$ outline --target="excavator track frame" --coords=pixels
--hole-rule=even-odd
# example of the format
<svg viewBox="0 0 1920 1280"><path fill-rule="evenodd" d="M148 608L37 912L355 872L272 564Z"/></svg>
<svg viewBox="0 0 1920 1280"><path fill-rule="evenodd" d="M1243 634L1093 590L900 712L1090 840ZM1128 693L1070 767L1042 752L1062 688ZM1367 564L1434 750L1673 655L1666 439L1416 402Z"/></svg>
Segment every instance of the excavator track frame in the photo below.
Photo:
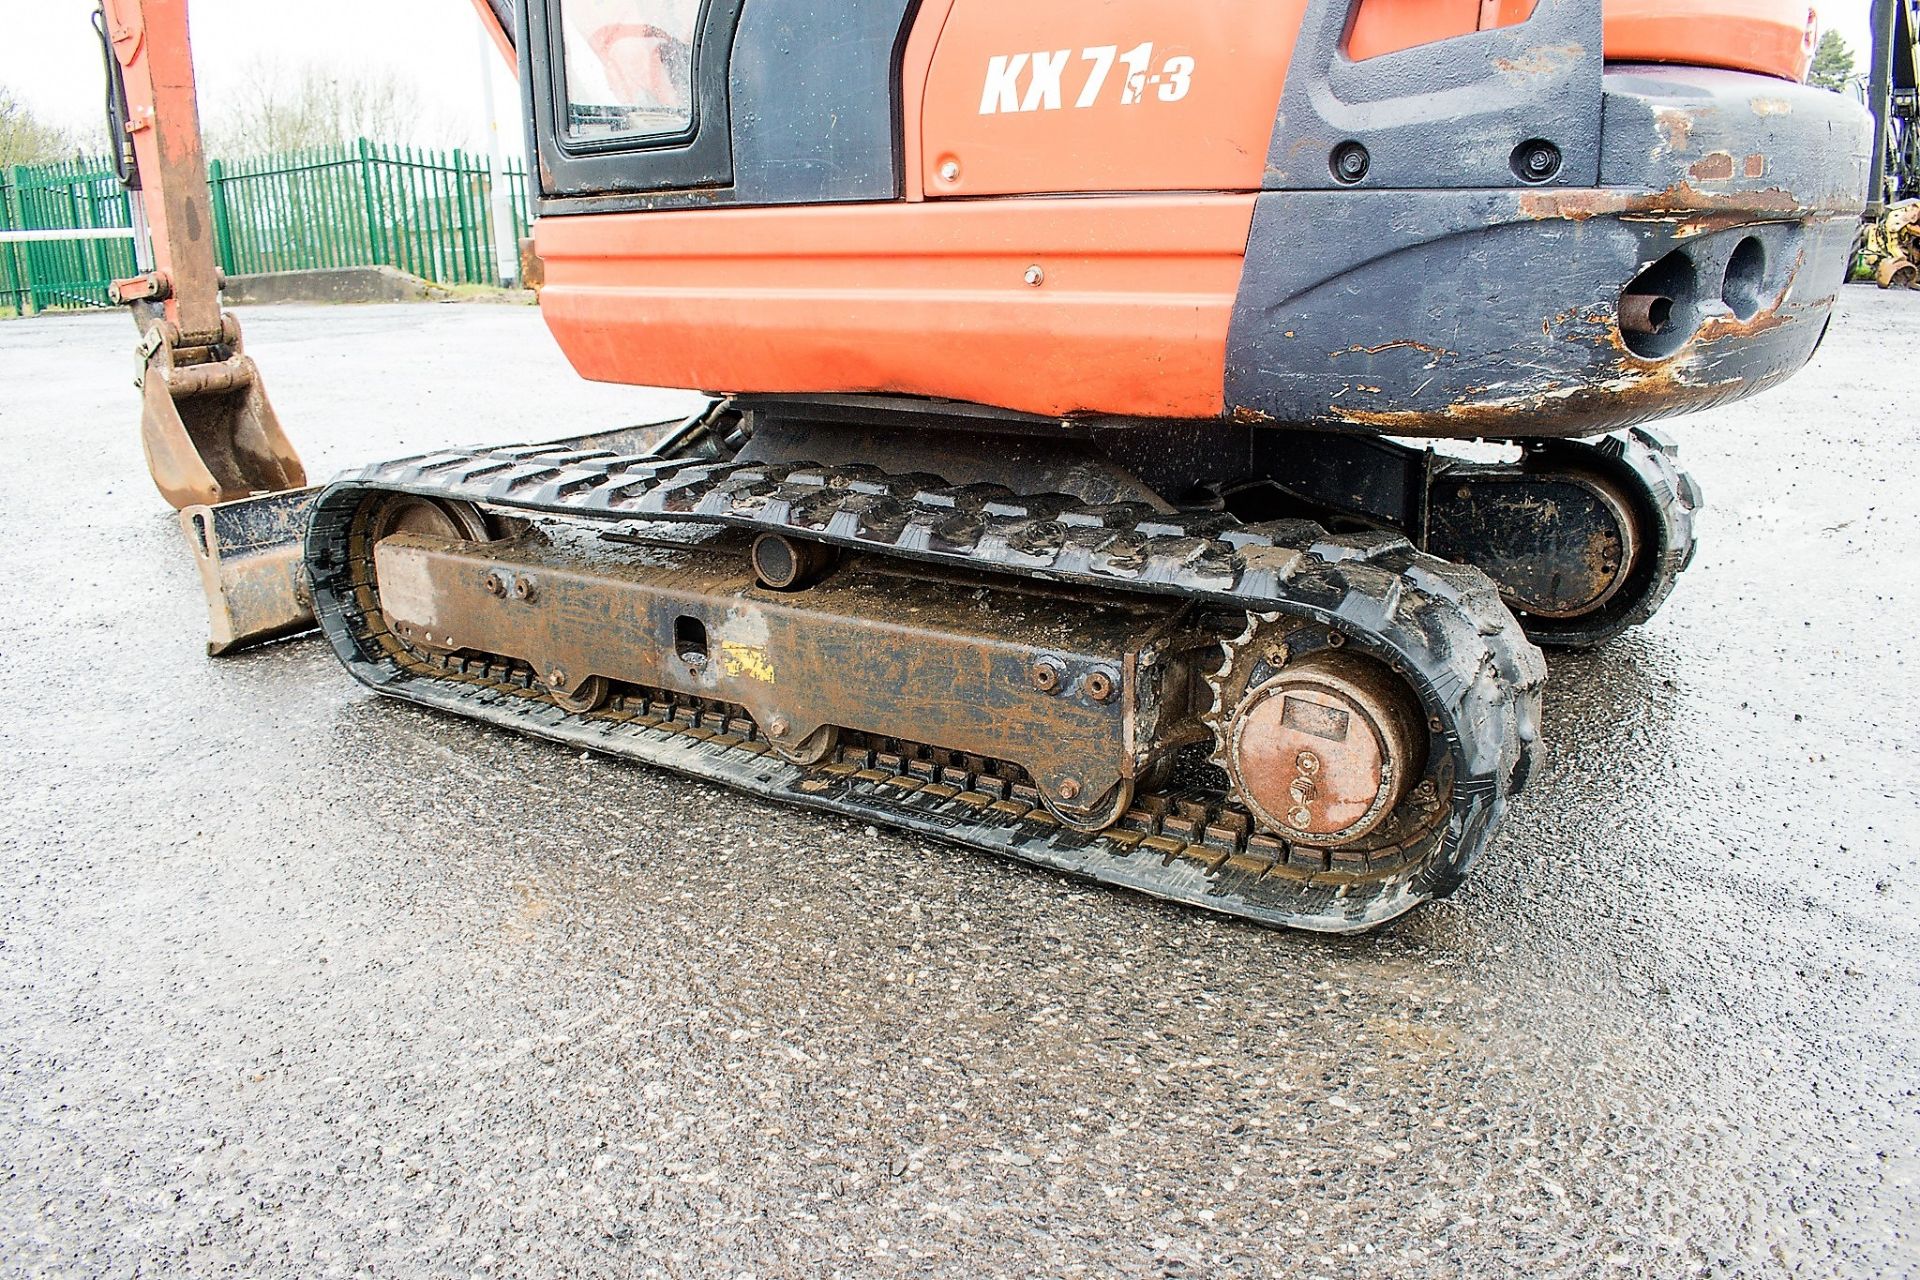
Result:
<svg viewBox="0 0 1920 1280"><path fill-rule="evenodd" d="M1271 925L1340 933L1370 929L1458 886L1535 764L1544 662L1481 572L1428 557L1391 532L1334 535L1306 520L1244 525L1223 514L1167 514L1138 503L1087 504L1061 495L1020 496L996 485L949 486L933 476L891 476L872 467L676 460L587 449L527 447L435 453L369 468L331 484L317 499L305 546L317 619L353 676L378 692L522 732L656 765L772 799L874 822ZM1071 831L1039 803L980 790L962 777L947 781L927 756L852 748L811 767L783 761L735 710L697 710L625 695L585 715L562 709L523 663L414 653L389 631L379 607L371 545L354 520L363 503L394 492L471 505L498 517L563 517L614 531L634 522L679 521L773 534L901 559L1184 601L1231 615L1275 616L1326 630L1329 641L1388 665L1415 690L1447 779L1448 820L1433 827L1430 850L1377 850L1353 862L1256 832L1240 808L1193 788L1146 793L1102 832Z"/></svg>

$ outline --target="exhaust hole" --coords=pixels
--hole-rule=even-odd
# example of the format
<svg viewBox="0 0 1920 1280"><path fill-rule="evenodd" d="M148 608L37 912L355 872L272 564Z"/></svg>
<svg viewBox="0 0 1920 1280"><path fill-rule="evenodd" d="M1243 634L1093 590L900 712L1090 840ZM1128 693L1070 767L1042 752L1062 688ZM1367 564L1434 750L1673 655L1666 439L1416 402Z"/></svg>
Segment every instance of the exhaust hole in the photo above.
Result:
<svg viewBox="0 0 1920 1280"><path fill-rule="evenodd" d="M1628 283L1622 291L1618 311L1622 342L1632 354L1644 359L1661 359L1676 353L1693 335L1700 323L1699 286L1695 264L1688 254L1678 249L1663 256Z"/></svg>
<svg viewBox="0 0 1920 1280"><path fill-rule="evenodd" d="M1741 321L1751 320L1762 309L1766 259L1765 247L1757 237L1749 236L1740 241L1729 258L1722 286L1722 300Z"/></svg>
<svg viewBox="0 0 1920 1280"><path fill-rule="evenodd" d="M1620 326L1625 333L1650 336L1658 336L1668 331L1672 324L1674 303L1672 298L1661 295L1623 293L1619 309Z"/></svg>

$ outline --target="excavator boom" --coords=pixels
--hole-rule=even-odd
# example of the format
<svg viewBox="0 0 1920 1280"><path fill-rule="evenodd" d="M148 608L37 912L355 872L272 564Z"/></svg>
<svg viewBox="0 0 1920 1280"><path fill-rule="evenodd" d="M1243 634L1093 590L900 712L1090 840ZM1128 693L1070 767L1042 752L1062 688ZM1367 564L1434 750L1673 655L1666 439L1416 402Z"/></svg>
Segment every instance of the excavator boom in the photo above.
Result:
<svg viewBox="0 0 1920 1280"><path fill-rule="evenodd" d="M245 354L238 321L220 307L220 281L195 89L186 0L102 0L96 22L111 53L112 97L125 130L115 144L150 240L151 266L143 275L113 283L114 298L130 307L140 331L137 380L142 390L141 439L155 484L177 510L202 575L209 611L210 653L307 628L312 621L296 540L311 501L304 466L280 426L256 364Z"/></svg>

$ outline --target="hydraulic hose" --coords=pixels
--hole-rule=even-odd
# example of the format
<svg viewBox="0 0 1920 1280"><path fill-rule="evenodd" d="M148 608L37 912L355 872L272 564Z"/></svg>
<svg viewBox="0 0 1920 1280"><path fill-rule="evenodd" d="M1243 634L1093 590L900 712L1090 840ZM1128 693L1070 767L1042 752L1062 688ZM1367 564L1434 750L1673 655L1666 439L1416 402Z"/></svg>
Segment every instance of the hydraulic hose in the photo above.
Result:
<svg viewBox="0 0 1920 1280"><path fill-rule="evenodd" d="M122 69L113 49L108 30L103 6L97 6L91 17L102 51L106 85L106 110L108 131L116 175L123 186L130 190L140 190L140 183L137 161L127 126L127 103Z"/></svg>

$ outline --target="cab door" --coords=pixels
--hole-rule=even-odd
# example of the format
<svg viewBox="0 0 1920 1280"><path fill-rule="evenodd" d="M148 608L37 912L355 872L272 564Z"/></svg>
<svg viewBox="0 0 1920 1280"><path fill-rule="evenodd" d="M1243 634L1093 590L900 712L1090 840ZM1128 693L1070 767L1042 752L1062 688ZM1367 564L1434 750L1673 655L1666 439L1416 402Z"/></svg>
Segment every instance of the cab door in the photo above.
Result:
<svg viewBox="0 0 1920 1280"><path fill-rule="evenodd" d="M537 188L545 198L731 187L735 176L727 86L731 53L743 0L521 0L520 40L523 91L529 99L532 147L538 158Z"/></svg>

